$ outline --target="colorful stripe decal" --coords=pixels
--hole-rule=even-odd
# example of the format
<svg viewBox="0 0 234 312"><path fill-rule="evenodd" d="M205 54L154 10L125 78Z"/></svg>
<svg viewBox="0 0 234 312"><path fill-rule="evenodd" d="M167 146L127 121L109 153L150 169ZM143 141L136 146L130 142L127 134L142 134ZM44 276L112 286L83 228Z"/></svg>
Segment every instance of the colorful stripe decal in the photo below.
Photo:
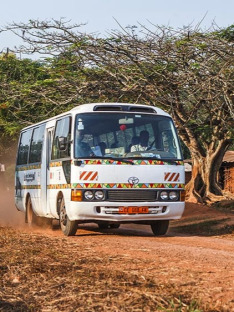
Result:
<svg viewBox="0 0 234 312"><path fill-rule="evenodd" d="M41 185L21 185L21 189L41 189Z"/></svg>
<svg viewBox="0 0 234 312"><path fill-rule="evenodd" d="M27 165L20 167L22 166L17 166L16 169L16 171L21 171L34 170L39 169L41 168L41 164L36 164L38 165Z"/></svg>
<svg viewBox="0 0 234 312"><path fill-rule="evenodd" d="M72 184L52 184L47 187L49 189L62 189L73 188L71 189L79 188L84 189L88 188L117 189L129 189L129 188L133 189L158 188L162 189L165 188L175 188L184 189L185 185L183 184L179 184L173 183L175 184L165 183L139 183L138 185L134 185L129 183L74 183Z"/></svg>
<svg viewBox="0 0 234 312"><path fill-rule="evenodd" d="M154 160L139 160L129 159L133 164L138 165L175 165L173 164L180 165L184 165L184 162L182 161L170 161ZM88 160L81 160L83 164L88 165L129 165L129 163L122 162L120 161L108 159L90 159Z"/></svg>
<svg viewBox="0 0 234 312"><path fill-rule="evenodd" d="M62 166L62 161L58 161L54 162L50 162L50 167L57 167Z"/></svg>
<svg viewBox="0 0 234 312"><path fill-rule="evenodd" d="M71 189L72 187L72 185L70 184L51 184L47 186L47 189Z"/></svg>
<svg viewBox="0 0 234 312"><path fill-rule="evenodd" d="M114 184L108 183L75 183L71 184L52 184L47 186L48 189L72 189L79 188L83 189L92 188L115 189L141 189L150 188L148 189L157 188L162 189L175 188L184 189L185 185L184 184L156 183L140 183L137 185L135 185L127 183L118 183ZM41 189L41 185L22 185L21 188L24 189Z"/></svg>

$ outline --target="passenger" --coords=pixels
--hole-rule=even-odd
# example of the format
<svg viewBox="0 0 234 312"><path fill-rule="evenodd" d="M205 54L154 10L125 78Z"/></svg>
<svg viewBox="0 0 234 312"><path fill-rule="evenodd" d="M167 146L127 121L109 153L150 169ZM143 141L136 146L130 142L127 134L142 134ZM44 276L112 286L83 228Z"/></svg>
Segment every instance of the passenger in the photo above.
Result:
<svg viewBox="0 0 234 312"><path fill-rule="evenodd" d="M131 143L128 147L128 152L132 151L131 150L131 148L134 144L135 145L139 144L140 140L141 139L137 136L133 136L131 142Z"/></svg>
<svg viewBox="0 0 234 312"><path fill-rule="evenodd" d="M118 146L118 141L114 142L111 146L111 148L117 148Z"/></svg>
<svg viewBox="0 0 234 312"><path fill-rule="evenodd" d="M140 138L138 136L134 136L133 138L132 136L132 145L136 145L140 143Z"/></svg>
<svg viewBox="0 0 234 312"><path fill-rule="evenodd" d="M107 146L105 142L101 142L98 144L99 146L103 157L105 154L105 150Z"/></svg>
<svg viewBox="0 0 234 312"><path fill-rule="evenodd" d="M146 130L142 130L140 133L139 143L132 146L131 148L131 152L140 151L145 151L149 149L148 143L149 139L149 132Z"/></svg>

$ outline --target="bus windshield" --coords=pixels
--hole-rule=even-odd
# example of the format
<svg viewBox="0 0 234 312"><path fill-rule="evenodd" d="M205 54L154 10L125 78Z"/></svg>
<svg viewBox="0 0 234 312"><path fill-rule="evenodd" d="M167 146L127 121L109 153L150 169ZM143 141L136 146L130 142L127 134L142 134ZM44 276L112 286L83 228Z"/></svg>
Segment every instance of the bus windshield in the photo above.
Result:
<svg viewBox="0 0 234 312"><path fill-rule="evenodd" d="M94 158L135 159L164 159L177 160L182 159L181 151L179 142L172 119L170 117L147 114L135 113L103 113L84 113L76 115L74 141L74 154L75 158Z"/></svg>

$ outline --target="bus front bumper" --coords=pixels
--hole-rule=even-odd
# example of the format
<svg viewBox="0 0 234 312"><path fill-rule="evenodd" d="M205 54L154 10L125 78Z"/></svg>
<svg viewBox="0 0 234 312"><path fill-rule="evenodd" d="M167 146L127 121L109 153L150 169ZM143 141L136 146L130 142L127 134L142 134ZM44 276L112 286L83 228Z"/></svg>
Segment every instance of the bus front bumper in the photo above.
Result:
<svg viewBox="0 0 234 312"><path fill-rule="evenodd" d="M70 220L75 220L87 222L88 220L92 221L90 222L97 221L123 222L131 222L145 220L167 220L180 219L184 211L185 203L183 202L140 202L127 202L129 203L117 202L71 202L67 210L67 213Z"/></svg>

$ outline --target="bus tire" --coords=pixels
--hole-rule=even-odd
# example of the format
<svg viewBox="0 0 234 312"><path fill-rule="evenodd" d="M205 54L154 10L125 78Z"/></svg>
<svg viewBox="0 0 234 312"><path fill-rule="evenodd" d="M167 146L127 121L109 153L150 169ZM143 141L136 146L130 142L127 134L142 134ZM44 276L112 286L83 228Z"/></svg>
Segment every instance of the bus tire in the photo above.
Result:
<svg viewBox="0 0 234 312"><path fill-rule="evenodd" d="M169 225L169 220L158 220L151 224L151 228L154 235L157 236L165 235L167 232Z"/></svg>
<svg viewBox="0 0 234 312"><path fill-rule="evenodd" d="M110 228L113 229L117 229L121 226L120 225L119 223L112 223L114 224L110 224Z"/></svg>
<svg viewBox="0 0 234 312"><path fill-rule="evenodd" d="M109 228L109 223L104 221L100 221L99 223L98 221L98 226L100 230L104 230Z"/></svg>
<svg viewBox="0 0 234 312"><path fill-rule="evenodd" d="M121 226L120 225L119 223L111 223L103 221L102 222L98 222L98 226L100 230L111 229L117 229Z"/></svg>
<svg viewBox="0 0 234 312"><path fill-rule="evenodd" d="M64 234L64 235L69 236L73 236L75 235L77 230L78 224L76 220L75 221L71 221L68 217L66 212L65 201L64 203L64 198L62 198L60 203L59 212L59 217L60 225L61 229Z"/></svg>
<svg viewBox="0 0 234 312"><path fill-rule="evenodd" d="M37 225L37 217L34 212L32 207L32 203L31 198L29 195L26 203L25 223L28 223L29 226L36 225Z"/></svg>

